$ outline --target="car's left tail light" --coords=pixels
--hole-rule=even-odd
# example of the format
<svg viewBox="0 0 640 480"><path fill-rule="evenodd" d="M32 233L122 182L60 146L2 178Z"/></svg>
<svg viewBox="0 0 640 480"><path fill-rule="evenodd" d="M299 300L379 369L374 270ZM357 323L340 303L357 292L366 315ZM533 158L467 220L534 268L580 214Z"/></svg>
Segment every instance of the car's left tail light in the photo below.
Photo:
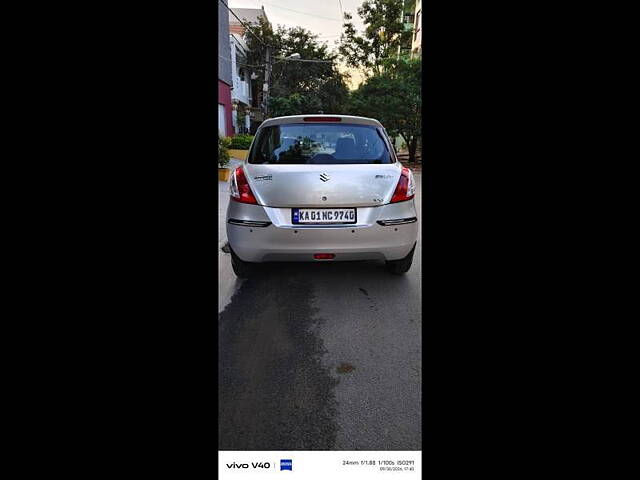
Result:
<svg viewBox="0 0 640 480"><path fill-rule="evenodd" d="M390 203L395 203L405 201L414 198L415 192L415 186L412 173L410 169L403 167L401 175Z"/></svg>
<svg viewBox="0 0 640 480"><path fill-rule="evenodd" d="M258 203L252 191L246 178L245 173L242 167L238 167L232 174L230 182L230 191L231 199L241 203L254 204Z"/></svg>

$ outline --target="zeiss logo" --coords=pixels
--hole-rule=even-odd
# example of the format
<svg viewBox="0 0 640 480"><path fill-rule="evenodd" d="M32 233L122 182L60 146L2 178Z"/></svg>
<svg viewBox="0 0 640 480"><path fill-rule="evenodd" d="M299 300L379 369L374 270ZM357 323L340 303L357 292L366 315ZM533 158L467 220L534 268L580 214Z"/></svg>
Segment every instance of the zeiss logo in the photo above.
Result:
<svg viewBox="0 0 640 480"><path fill-rule="evenodd" d="M290 459L281 459L280 464L280 469L281 471L286 470L292 471L292 460Z"/></svg>

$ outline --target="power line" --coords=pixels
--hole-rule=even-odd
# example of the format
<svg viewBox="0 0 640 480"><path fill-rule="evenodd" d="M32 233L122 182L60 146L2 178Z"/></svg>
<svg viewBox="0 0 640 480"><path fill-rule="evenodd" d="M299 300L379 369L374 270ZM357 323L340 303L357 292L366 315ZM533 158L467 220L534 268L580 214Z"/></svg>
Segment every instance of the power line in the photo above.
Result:
<svg viewBox="0 0 640 480"><path fill-rule="evenodd" d="M276 57L276 61L273 63L279 63L287 61L293 61L315 63L334 63L334 60L322 60L306 59L302 59L280 58ZM251 65L240 62L236 59L236 64L248 67L263 69L265 68L265 65ZM227 61L232 62L231 58L220 55L219 54L219 58Z"/></svg>
<svg viewBox="0 0 640 480"><path fill-rule="evenodd" d="M314 60L308 59L310 60L304 59L280 59L279 62L282 61L294 61L301 62L320 63L334 63L334 61L332 60Z"/></svg>
<svg viewBox="0 0 640 480"><path fill-rule="evenodd" d="M260 37L257 36L250 27L243 22L228 6L223 0L219 0L240 23L261 43L266 47L268 47L267 46Z"/></svg>
<svg viewBox="0 0 640 480"><path fill-rule="evenodd" d="M236 59L236 64L241 66L254 68L259 69L264 69L266 65L251 65L243 63L237 60ZM219 59L220 58L227 61L232 63L232 59L228 57L225 57L221 55L219 55Z"/></svg>
<svg viewBox="0 0 640 480"><path fill-rule="evenodd" d="M299 11L276 5L270 4L265 2L261 2L272 7L291 11L300 14L315 17L333 21L342 22L342 20L322 16Z"/></svg>

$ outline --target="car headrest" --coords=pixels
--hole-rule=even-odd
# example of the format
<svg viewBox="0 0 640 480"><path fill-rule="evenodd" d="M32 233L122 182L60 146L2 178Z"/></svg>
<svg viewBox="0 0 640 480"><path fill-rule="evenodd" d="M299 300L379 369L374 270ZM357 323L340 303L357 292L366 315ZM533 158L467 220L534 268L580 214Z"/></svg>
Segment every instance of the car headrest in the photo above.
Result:
<svg viewBox="0 0 640 480"><path fill-rule="evenodd" d="M338 139L336 143L335 156L352 155L356 153L356 148L355 141L351 138L347 137L343 137Z"/></svg>

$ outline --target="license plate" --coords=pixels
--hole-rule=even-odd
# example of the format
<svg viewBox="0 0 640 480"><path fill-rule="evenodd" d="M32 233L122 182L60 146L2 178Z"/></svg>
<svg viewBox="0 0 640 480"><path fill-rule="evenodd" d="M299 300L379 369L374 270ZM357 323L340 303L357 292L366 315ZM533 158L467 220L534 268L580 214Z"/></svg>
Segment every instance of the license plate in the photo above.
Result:
<svg viewBox="0 0 640 480"><path fill-rule="evenodd" d="M356 208L320 208L316 209L296 208L292 208L292 224L349 224L357 222Z"/></svg>

